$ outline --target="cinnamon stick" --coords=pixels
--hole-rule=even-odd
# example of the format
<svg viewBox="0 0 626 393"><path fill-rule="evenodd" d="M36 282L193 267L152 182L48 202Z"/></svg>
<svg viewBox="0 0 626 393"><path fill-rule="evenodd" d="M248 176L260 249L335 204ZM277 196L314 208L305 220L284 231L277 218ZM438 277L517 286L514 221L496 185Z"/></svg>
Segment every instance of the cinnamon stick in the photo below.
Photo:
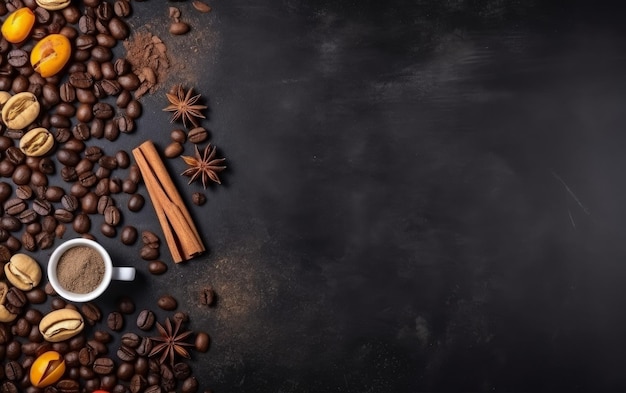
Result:
<svg viewBox="0 0 626 393"><path fill-rule="evenodd" d="M205 248L190 214L163 163L157 150L152 141L148 140L131 151L140 170L150 198L163 231L166 242L173 259L177 263L188 260L204 252Z"/></svg>

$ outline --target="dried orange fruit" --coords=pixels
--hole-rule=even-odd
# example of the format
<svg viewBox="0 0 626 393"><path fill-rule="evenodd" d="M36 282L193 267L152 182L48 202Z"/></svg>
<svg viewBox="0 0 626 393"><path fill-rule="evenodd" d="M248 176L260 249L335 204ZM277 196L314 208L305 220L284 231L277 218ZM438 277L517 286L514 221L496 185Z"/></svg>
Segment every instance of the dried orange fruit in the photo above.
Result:
<svg viewBox="0 0 626 393"><path fill-rule="evenodd" d="M2 34L6 40L12 43L19 43L23 41L28 37L33 26L36 18L32 10L27 7L23 7L16 10L7 17L2 25L1 30L0 28Z"/></svg>
<svg viewBox="0 0 626 393"><path fill-rule="evenodd" d="M30 61L35 71L45 78L52 76L61 71L69 59L71 54L71 44L66 36L59 34L50 34L38 42L31 51Z"/></svg>
<svg viewBox="0 0 626 393"><path fill-rule="evenodd" d="M34 386L40 388L48 386L58 381L63 376L66 367L64 357L59 353L55 351L48 351L39 356L32 364L29 375L31 383Z"/></svg>

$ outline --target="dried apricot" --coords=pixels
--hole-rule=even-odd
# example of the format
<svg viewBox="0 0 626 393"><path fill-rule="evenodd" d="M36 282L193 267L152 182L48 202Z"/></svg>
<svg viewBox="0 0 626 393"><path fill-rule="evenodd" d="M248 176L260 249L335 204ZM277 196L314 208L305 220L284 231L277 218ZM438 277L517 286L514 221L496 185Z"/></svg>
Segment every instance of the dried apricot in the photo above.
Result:
<svg viewBox="0 0 626 393"><path fill-rule="evenodd" d="M23 7L16 10L7 17L2 25L1 30L0 28L2 34L6 40L12 43L19 43L25 40L29 35L34 25L36 18L32 10L27 7Z"/></svg>
<svg viewBox="0 0 626 393"><path fill-rule="evenodd" d="M32 50L30 56L30 61L35 71L45 78L52 76L61 71L71 56L71 44L66 36L59 34L50 34L39 41Z"/></svg>
<svg viewBox="0 0 626 393"><path fill-rule="evenodd" d="M40 388L48 386L58 381L63 376L66 367L64 357L59 353L55 351L48 351L39 356L32 364L29 375L31 383L34 386Z"/></svg>

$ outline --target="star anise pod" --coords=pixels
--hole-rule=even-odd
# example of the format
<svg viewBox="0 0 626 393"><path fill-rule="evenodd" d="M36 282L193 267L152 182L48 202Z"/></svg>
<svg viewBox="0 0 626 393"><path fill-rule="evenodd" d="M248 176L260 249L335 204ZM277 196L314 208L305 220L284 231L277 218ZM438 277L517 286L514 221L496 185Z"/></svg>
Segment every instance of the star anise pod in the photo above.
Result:
<svg viewBox="0 0 626 393"><path fill-rule="evenodd" d="M200 111L207 108L205 105L195 104L202 95L198 94L192 97L193 89L189 89L186 93L181 85L179 84L173 87L173 93L166 93L166 96L170 103L163 111L174 112L169 122L173 122L179 119L182 119L183 125L187 128L187 120L195 127L199 126L197 118L206 118Z"/></svg>
<svg viewBox="0 0 626 393"><path fill-rule="evenodd" d="M166 318L164 326L157 322L156 325L159 332L160 336L151 338L151 340L158 343L152 349L149 354L149 358L160 354L159 362L162 364L169 358L170 364L173 366L176 355L178 355L189 359L190 355L185 347L191 347L194 345L185 341L192 333L192 331L179 332L183 321L177 319L173 327L170 318Z"/></svg>
<svg viewBox="0 0 626 393"><path fill-rule="evenodd" d="M195 147L195 156L181 156L185 163L189 166L181 175L190 176L189 184L200 178L205 189L206 189L208 180L211 180L221 185L221 182L217 174L226 168L226 166L219 165L225 161L225 158L215 158L216 154L216 148L210 144L208 144L201 155L197 145Z"/></svg>

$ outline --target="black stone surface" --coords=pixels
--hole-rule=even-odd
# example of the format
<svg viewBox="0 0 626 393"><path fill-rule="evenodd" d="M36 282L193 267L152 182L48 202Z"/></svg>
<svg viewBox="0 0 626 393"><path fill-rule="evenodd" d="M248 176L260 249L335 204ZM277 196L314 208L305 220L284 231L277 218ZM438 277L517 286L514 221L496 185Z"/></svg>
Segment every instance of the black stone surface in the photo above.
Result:
<svg viewBox="0 0 626 393"><path fill-rule="evenodd" d="M133 26L160 35L185 69L170 76L167 85L180 82L202 94L211 111L204 124L229 165L222 186L210 187L204 207L190 206L210 252L188 263L173 265L163 277L150 276L135 252L104 239L118 263L140 266L137 284L115 283L104 304L122 291L138 297L138 306L156 308L155 296L170 292L191 315L191 328L209 331L213 344L207 354L194 354L193 368L203 387L218 392L626 391L626 319L625 216L626 116L626 38L618 7L602 8L597 3L528 1L268 1L214 0L212 14L198 14L188 2L175 3L193 30L185 37L169 37L166 5L158 1L134 2ZM146 98L138 132L123 139L129 148L150 137L162 149L168 142L170 126L165 112L164 90ZM200 185L186 187L181 160L167 161L188 202ZM216 308L199 306L196 294L208 284L219 293ZM159 229L149 205L131 220L141 229Z"/></svg>

